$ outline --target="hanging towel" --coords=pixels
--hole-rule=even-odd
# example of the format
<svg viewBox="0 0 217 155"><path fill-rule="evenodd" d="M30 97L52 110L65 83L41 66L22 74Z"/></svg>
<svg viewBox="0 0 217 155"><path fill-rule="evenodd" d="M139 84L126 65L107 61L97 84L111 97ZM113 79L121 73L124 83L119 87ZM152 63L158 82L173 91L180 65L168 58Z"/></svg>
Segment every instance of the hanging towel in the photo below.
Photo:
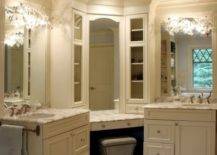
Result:
<svg viewBox="0 0 217 155"><path fill-rule="evenodd" d="M23 138L22 145L23 143L22 148L22 155L28 155L28 133L27 132L23 132Z"/></svg>
<svg viewBox="0 0 217 155"><path fill-rule="evenodd" d="M10 125L1 125L0 130L0 155L22 155L23 139L23 128L25 127Z"/></svg>

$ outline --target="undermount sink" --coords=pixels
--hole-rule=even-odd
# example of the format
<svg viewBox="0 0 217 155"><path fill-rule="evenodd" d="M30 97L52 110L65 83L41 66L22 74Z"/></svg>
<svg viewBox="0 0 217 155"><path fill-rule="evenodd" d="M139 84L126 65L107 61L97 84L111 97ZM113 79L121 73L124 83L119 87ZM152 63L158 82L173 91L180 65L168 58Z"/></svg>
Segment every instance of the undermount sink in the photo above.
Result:
<svg viewBox="0 0 217 155"><path fill-rule="evenodd" d="M27 115L23 116L23 117L27 117L33 119L40 119L54 117L55 115L56 114L52 114L40 113L34 113Z"/></svg>

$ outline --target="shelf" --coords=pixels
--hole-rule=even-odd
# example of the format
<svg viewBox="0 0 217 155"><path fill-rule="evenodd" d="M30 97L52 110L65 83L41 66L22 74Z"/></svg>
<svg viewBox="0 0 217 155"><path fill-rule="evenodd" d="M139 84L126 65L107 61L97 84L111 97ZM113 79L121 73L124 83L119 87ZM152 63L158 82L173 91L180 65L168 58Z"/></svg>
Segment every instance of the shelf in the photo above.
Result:
<svg viewBox="0 0 217 155"><path fill-rule="evenodd" d="M80 82L74 82L75 85L80 85Z"/></svg>
<svg viewBox="0 0 217 155"><path fill-rule="evenodd" d="M139 32L143 31L143 29L132 29L131 32Z"/></svg>
<svg viewBox="0 0 217 155"><path fill-rule="evenodd" d="M131 65L143 65L143 63L131 63Z"/></svg>
<svg viewBox="0 0 217 155"><path fill-rule="evenodd" d="M135 83L143 83L143 80L133 80L130 82Z"/></svg>
<svg viewBox="0 0 217 155"><path fill-rule="evenodd" d="M74 29L79 30L80 30L80 27L75 26Z"/></svg>

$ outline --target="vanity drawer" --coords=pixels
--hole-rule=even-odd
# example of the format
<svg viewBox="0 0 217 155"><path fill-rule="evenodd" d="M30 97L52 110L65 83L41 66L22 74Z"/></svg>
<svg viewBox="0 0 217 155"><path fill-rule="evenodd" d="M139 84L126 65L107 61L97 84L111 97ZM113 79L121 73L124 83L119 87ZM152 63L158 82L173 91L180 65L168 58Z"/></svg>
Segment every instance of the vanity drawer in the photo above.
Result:
<svg viewBox="0 0 217 155"><path fill-rule="evenodd" d="M173 143L174 141L174 136L175 126L175 122L171 121L157 121L145 120L144 128L145 132L145 137L144 141L147 142L156 142Z"/></svg>
<svg viewBox="0 0 217 155"><path fill-rule="evenodd" d="M144 109L142 105L140 104L127 104L126 107L126 113L140 114L144 114Z"/></svg>
<svg viewBox="0 0 217 155"><path fill-rule="evenodd" d="M170 144L154 143L149 143L145 142L144 145L144 155L174 155L174 144Z"/></svg>
<svg viewBox="0 0 217 155"><path fill-rule="evenodd" d="M42 130L44 139L47 138L57 135L61 133L67 132L72 130L89 124L89 113L84 113L86 114L81 114L73 117L62 120L61 120L54 122L49 123L44 125Z"/></svg>
<svg viewBox="0 0 217 155"><path fill-rule="evenodd" d="M104 130L119 129L127 128L136 127L140 127L144 126L144 119L142 118L140 119L124 120L115 121L99 122L91 122L91 131L99 131Z"/></svg>
<svg viewBox="0 0 217 155"><path fill-rule="evenodd" d="M167 108L161 109L157 109L145 108L144 111L144 115L145 119L158 120L170 120L187 121L216 121L216 111L214 110L207 110L183 109L165 109Z"/></svg>
<svg viewBox="0 0 217 155"><path fill-rule="evenodd" d="M73 131L73 139L74 149L78 151L86 148L89 146L89 126L85 126L80 128L79 128Z"/></svg>

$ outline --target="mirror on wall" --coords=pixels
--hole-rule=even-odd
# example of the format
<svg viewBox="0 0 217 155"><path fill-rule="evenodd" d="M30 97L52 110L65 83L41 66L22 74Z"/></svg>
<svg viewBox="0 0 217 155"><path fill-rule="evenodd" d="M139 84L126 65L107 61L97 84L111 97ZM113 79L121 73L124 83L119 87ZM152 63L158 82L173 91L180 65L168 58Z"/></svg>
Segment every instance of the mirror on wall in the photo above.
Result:
<svg viewBox="0 0 217 155"><path fill-rule="evenodd" d="M5 7L5 36L4 41L5 45L4 62L4 102L6 106L16 105L25 103L28 104L45 104L46 100L45 98L46 88L46 34L47 17L41 13L36 9L26 3L21 3L16 1L7 0Z"/></svg>
<svg viewBox="0 0 217 155"><path fill-rule="evenodd" d="M212 32L211 23L208 19L204 18L192 18L175 17L171 18L168 18L162 23L161 28L161 96L167 96L180 94L185 95L191 95L197 93L209 93L212 91L213 83L213 79L212 46Z"/></svg>
<svg viewBox="0 0 217 155"><path fill-rule="evenodd" d="M90 70L90 79L89 83L90 87L89 99L90 109L93 110L105 110L118 109L119 95L119 23L109 19L101 18L103 19L98 19L90 22L90 65L89 64Z"/></svg>

